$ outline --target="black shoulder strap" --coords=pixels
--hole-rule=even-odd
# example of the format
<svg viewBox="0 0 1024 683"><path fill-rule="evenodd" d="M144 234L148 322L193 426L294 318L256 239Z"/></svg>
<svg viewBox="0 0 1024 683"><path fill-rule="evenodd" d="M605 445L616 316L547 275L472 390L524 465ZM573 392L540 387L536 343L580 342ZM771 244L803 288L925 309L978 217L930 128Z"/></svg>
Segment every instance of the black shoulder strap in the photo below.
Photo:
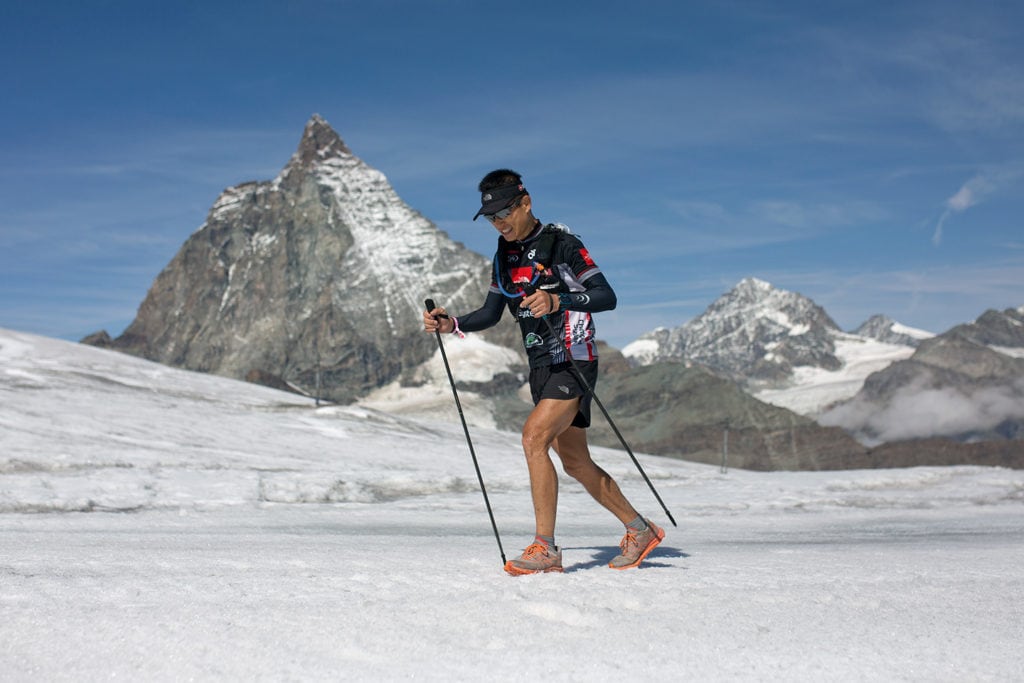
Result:
<svg viewBox="0 0 1024 683"><path fill-rule="evenodd" d="M551 260L555 245L560 236L567 231L555 224L546 224L542 229L540 236L531 245L527 253L532 253L529 259L546 268L551 265ZM509 244L503 237L498 237L498 253L503 256L507 251Z"/></svg>
<svg viewBox="0 0 1024 683"><path fill-rule="evenodd" d="M563 230L553 224L546 224L542 230L541 234L533 248L536 251L532 260L545 269L550 267L555 244L560 236L563 234Z"/></svg>

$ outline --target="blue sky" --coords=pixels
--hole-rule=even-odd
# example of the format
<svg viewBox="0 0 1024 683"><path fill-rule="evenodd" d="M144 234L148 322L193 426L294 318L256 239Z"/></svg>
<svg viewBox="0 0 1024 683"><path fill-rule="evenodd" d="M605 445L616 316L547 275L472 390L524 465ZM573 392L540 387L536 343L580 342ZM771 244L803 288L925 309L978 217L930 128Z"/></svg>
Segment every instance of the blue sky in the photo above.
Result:
<svg viewBox="0 0 1024 683"><path fill-rule="evenodd" d="M676 326L690 319L744 277L755 276L813 298L847 330L877 312L938 333L987 310L1024 305L1024 48L1019 38L1024 9L1021 2L655 2L519 3L279 0L242 2L41 1L0 5L0 326L74 340L102 328L117 336L130 322L153 280L197 227L224 187L274 177L296 148L304 125L314 112L326 118L358 156L385 173L403 199L455 238L488 257L496 240L492 227L474 221L477 179L497 166L522 172L540 219L567 223L581 235L619 293L619 308L598 319L601 335L619 347L655 326Z"/></svg>

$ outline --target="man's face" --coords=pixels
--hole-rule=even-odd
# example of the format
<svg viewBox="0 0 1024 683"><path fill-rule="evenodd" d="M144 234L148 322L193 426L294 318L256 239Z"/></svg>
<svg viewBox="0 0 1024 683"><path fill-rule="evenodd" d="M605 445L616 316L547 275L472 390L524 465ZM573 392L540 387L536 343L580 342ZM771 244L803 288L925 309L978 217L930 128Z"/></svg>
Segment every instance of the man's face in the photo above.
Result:
<svg viewBox="0 0 1024 683"><path fill-rule="evenodd" d="M522 195L510 206L507 215L501 217L502 212L493 216L487 216L488 219L507 241L515 241L525 239L533 230L535 223L530 211L531 200L529 195Z"/></svg>

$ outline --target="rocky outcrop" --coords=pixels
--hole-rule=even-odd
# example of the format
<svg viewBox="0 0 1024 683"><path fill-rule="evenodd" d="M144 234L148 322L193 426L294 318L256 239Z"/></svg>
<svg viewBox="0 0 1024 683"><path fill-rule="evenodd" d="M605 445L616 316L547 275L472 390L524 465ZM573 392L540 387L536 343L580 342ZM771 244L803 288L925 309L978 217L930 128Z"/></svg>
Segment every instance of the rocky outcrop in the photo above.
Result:
<svg viewBox="0 0 1024 683"><path fill-rule="evenodd" d="M999 347L1003 349L1017 349L1024 353L1024 307L1016 309L1007 309L1000 311L991 309L982 314L972 323L956 326L942 336L959 338L980 345Z"/></svg>

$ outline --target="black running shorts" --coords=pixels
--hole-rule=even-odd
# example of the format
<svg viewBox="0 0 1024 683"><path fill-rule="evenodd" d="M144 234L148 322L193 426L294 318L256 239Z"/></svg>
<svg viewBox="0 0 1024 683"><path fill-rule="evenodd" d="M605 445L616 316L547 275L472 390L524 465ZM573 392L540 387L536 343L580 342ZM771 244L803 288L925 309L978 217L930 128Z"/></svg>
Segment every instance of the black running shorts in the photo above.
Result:
<svg viewBox="0 0 1024 683"><path fill-rule="evenodd" d="M566 400L580 398L578 413L572 422L572 426L583 428L589 427L591 422L591 403L592 397L578 377L576 370L570 362L531 369L529 379L532 398L535 405L542 399ZM578 361L574 364L582 374L591 389L595 389L598 373L598 361Z"/></svg>

